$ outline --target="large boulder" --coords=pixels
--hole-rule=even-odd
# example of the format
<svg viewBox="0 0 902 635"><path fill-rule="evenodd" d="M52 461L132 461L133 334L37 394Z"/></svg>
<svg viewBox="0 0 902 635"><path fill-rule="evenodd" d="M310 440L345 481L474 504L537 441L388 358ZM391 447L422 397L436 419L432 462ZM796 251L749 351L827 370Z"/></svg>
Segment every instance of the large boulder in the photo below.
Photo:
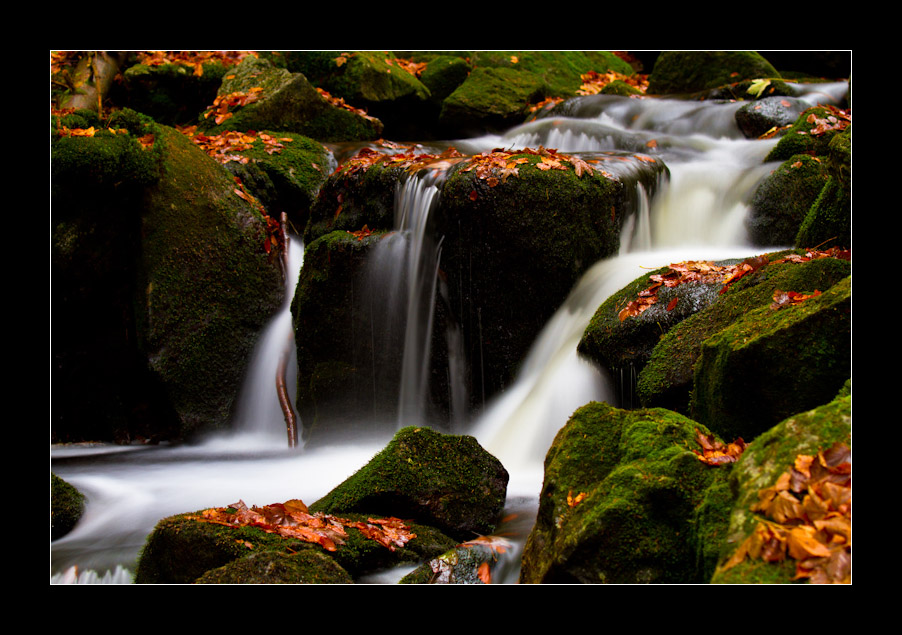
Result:
<svg viewBox="0 0 902 635"><path fill-rule="evenodd" d="M366 465L310 507L310 511L341 515L351 512L413 519L418 523L435 527L453 538L464 540L493 531L505 503L508 473L498 460L483 449L472 436L443 435L428 428L406 427L399 431L388 445Z"/></svg>
<svg viewBox="0 0 902 635"><path fill-rule="evenodd" d="M706 583L714 569L718 551L710 548L725 531L732 503L728 483L729 467L704 464L693 450L703 451L697 440L698 433L709 434L704 427L676 413L661 409L621 410L607 404L594 402L578 409L558 434L547 455L537 521L527 541L522 561L520 583Z"/></svg>
<svg viewBox="0 0 902 635"><path fill-rule="evenodd" d="M85 496L72 485L51 472L51 541L62 537L71 531L83 515L86 502Z"/></svg>
<svg viewBox="0 0 902 635"><path fill-rule="evenodd" d="M112 131L77 137L65 118L52 142L52 217L54 224L54 294L60 319L54 321L56 373L54 436L57 440L87 439L127 441L137 438L177 438L227 426L246 363L262 327L280 305L284 292L279 250L271 248L271 223L260 208L241 197L233 177L183 134L125 110L111 120Z"/></svg>

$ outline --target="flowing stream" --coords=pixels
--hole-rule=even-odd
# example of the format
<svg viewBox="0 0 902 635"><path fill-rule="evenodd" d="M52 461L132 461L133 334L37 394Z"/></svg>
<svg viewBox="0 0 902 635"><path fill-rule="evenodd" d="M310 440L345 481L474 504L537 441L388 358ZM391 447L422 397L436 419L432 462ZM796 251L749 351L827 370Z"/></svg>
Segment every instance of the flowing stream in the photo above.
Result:
<svg viewBox="0 0 902 635"><path fill-rule="evenodd" d="M474 435L511 473L507 511L519 515L514 524L499 529L518 531L516 556L535 517L542 480L544 454L572 411L592 400L614 400L612 380L576 354L576 345L596 309L607 297L647 271L673 262L744 257L779 248L750 248L745 239L746 202L760 179L776 166L762 162L775 141L745 140L734 123L735 103L599 97L576 100L566 116L542 119L517 127L506 134L453 142L461 151L475 153L494 148L546 147L589 157L608 151L648 152L648 141L656 141L656 157L664 160L671 174L652 196L639 185L635 212L626 223L620 253L591 267L536 340L515 381L473 420L462 422L458 431ZM248 371L233 432L194 446L140 446L52 447L52 470L85 493L89 501L83 519L70 534L51 544L51 582L56 583L129 583L143 541L159 519L170 515L238 502L261 505L297 498L313 503L367 462L389 440L395 429L387 429L383 438L349 439L337 446L288 449L274 382L278 358L291 331L290 301L302 262L302 244L293 240L285 306L262 336ZM402 424L416 423L420 411L431 324L432 299L437 290L435 270L441 256L441 239L426 232L429 210L441 192L434 183L421 183L397 193L399 239L384 256L387 275L408 281L396 304L405 315L404 376L399 400ZM825 85L800 96L806 104L838 102L846 84ZM503 581L516 582L518 568L514 561ZM371 582L395 582L398 573L367 580Z"/></svg>

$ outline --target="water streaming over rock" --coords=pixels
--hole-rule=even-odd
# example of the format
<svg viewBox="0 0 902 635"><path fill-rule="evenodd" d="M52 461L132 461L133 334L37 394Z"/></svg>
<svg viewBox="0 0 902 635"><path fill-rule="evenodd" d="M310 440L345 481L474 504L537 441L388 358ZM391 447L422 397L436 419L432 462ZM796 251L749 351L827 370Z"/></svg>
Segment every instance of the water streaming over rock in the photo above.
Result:
<svg viewBox="0 0 902 635"><path fill-rule="evenodd" d="M613 399L611 378L576 355L576 344L595 310L606 297L650 269L683 260L740 257L763 252L745 244L743 225L749 193L772 167L762 162L773 142L744 140L734 124L735 104L597 97L574 100L565 114L524 124L504 135L460 141L457 148L474 153L497 147L550 147L566 153L653 152L669 167L669 177L654 190L638 183L633 214L626 222L620 254L591 267L536 341L513 384L494 398L476 420L465 422L461 431L474 434L481 444L499 457L511 473L508 506L521 512L521 522L536 510L544 453L573 410L591 400ZM239 414L240 429L265 442L251 444L239 435L223 436L196 447L53 449L53 470L87 494L89 501L85 517L71 534L52 544L51 572L57 582L122 581L134 564L145 536L160 517L243 500L261 505L293 498L315 501L369 460L389 439L350 440L340 445L291 451L284 447L284 423L271 385L272 367L261 371L260 393L268 393L263 403L251 405L258 388L241 397L253 414ZM385 306L400 307L395 323L405 325L403 385L399 395L401 422L418 422L424 401L424 370L432 327L431 307L442 288L434 273L441 257L441 237L429 234L429 211L440 195L440 184L427 179L411 179L398 191L398 233L374 259L386 281L384 288L405 290L395 299L385 296ZM807 101L838 99L840 87L825 84L799 97ZM270 351L251 364L248 381L256 386L257 365L272 364ZM285 326L273 326L273 350L279 349ZM455 334L452 328L445 338L453 351ZM252 430L254 421L264 423L265 430ZM514 566L507 581L517 580Z"/></svg>

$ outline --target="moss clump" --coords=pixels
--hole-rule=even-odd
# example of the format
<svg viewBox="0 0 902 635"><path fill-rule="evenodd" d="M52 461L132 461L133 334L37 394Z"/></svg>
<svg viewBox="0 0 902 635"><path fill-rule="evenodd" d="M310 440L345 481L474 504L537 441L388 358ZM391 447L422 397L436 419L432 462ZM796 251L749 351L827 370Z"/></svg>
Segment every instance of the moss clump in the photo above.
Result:
<svg viewBox="0 0 902 635"><path fill-rule="evenodd" d="M407 427L399 431L388 445L366 465L320 500L310 506L310 510L336 514L355 512L415 519L420 523L436 527L448 535L461 540L491 532L504 505L508 475L503 466L470 436L443 435L427 428Z"/></svg>
<svg viewBox="0 0 902 635"><path fill-rule="evenodd" d="M207 572L197 579L197 584L352 584L353 580L349 573L328 556L310 549L305 549L296 553L266 552L249 555Z"/></svg>
<svg viewBox="0 0 902 635"><path fill-rule="evenodd" d="M826 107L817 106L808 109L801 113L792 126L783 135L767 156L765 161L785 161L796 155L805 154L816 156L823 156L828 154L828 147L834 136L841 133L839 129L826 130L818 134L811 133L819 126L817 120L822 120L834 116L832 110Z"/></svg>
<svg viewBox="0 0 902 635"><path fill-rule="evenodd" d="M80 519L84 512L86 501L86 497L73 486L51 472L51 540L57 540L71 531Z"/></svg>
<svg viewBox="0 0 902 635"><path fill-rule="evenodd" d="M528 540L524 553L521 583L581 583L701 582L713 571L713 558L699 541L725 535L730 500L722 488L730 468L714 468L699 461L690 448L696 447L695 430L704 428L677 414L661 409L625 411L600 403L591 403L578 410L559 433L546 457L545 475L536 525Z"/></svg>

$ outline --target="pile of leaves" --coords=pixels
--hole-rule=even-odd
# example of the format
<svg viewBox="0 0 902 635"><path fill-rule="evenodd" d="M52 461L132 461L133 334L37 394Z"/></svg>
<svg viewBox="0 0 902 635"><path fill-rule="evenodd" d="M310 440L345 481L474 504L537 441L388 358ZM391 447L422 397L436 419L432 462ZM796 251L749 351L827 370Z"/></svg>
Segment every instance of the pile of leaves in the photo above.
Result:
<svg viewBox="0 0 902 635"><path fill-rule="evenodd" d="M688 261L669 265L670 272L650 276L651 285L638 293L638 297L619 311L618 316L621 322L630 317L638 316L657 302L657 293L661 286L669 288L689 282L722 283L721 294L725 293L734 282L770 264L785 263L801 263L828 257L851 260L851 251L835 248L824 251L809 248L805 255L792 254L771 262L766 255L752 257L734 265L717 265L710 261ZM775 292L773 308L797 304L812 297L816 297L820 292L816 291L810 294L803 294L795 292L779 292L779 297ZM678 305L678 298L674 297L668 304L667 310L671 311Z"/></svg>
<svg viewBox="0 0 902 635"><path fill-rule="evenodd" d="M742 454L747 446L743 439L739 438L732 443L726 444L716 438L713 434L707 435L696 429L696 440L702 448L701 452L694 449L692 450L696 455L699 460L709 465L721 465L735 462Z"/></svg>
<svg viewBox="0 0 902 635"><path fill-rule="evenodd" d="M266 133L259 133L253 130L245 132L228 131L215 135L196 134L197 126L179 127L179 131L186 135L208 155L223 164L233 161L244 164L250 161L249 157L238 154L254 147L255 143L261 143L265 152L270 155L281 152L285 144L294 141L289 137L275 137Z"/></svg>
<svg viewBox="0 0 902 635"><path fill-rule="evenodd" d="M582 84L576 93L579 95L592 95L600 93L605 86L615 81L621 81L644 93L648 90L648 76L639 74L635 75L626 75L613 71L608 71L604 73L599 73L595 71L591 71L581 75Z"/></svg>
<svg viewBox="0 0 902 635"><path fill-rule="evenodd" d="M223 95L219 95L214 99L214 103L204 112L203 117L207 119L212 116L214 117L214 122L219 125L233 116L233 110L255 102L261 98L263 89L262 87L253 87L246 92L242 91L237 91Z"/></svg>
<svg viewBox="0 0 902 635"><path fill-rule="evenodd" d="M820 450L816 456L797 455L792 468L782 474L773 486L760 490L758 502L752 506L752 511L762 513L766 518L759 521L752 535L745 540L721 570L728 570L747 559L760 559L766 562L782 562L789 558L796 561L795 579L807 579L813 583L851 583L851 452L847 445L836 443L826 451Z"/></svg>
<svg viewBox="0 0 902 635"><path fill-rule="evenodd" d="M434 154L416 151L420 144L409 145L379 140L374 143L379 147L369 147L363 148L353 157L342 164L337 170L349 175L366 170L378 165L388 168L400 168L413 172L426 168L442 169L467 158L452 147L439 154Z"/></svg>
<svg viewBox="0 0 902 635"><path fill-rule="evenodd" d="M799 134L819 136L831 130L845 130L851 123L851 111L841 109L831 105L817 107L828 110L830 114L824 117L818 117L813 111L807 116L806 122L814 126L810 131L799 131Z"/></svg>
<svg viewBox="0 0 902 635"><path fill-rule="evenodd" d="M395 518L369 519L365 522L349 520L321 513L311 514L302 500L294 499L286 502L250 508L242 501L223 508L210 508L191 518L195 520L234 528L243 527L255 527L269 533L319 545L327 551L336 551L338 546L344 544L348 535L346 529L351 528L358 530L364 536L393 551L416 537L402 520Z"/></svg>

